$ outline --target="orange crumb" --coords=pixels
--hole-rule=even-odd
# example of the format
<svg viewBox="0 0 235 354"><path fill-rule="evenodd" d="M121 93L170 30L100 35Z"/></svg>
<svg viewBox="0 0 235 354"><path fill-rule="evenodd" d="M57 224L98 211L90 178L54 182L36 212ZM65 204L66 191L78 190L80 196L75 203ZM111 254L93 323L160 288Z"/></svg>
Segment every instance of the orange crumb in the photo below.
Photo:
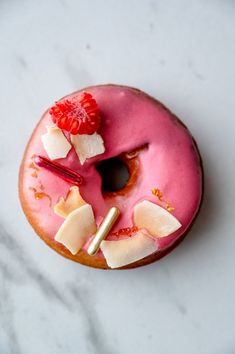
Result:
<svg viewBox="0 0 235 354"><path fill-rule="evenodd" d="M175 210L175 208L171 206L168 202L163 199L163 193L159 190L161 189L155 188L152 189L152 194L156 196L159 200L160 201L164 203L165 204L165 208L170 212L174 210Z"/></svg>
<svg viewBox="0 0 235 354"><path fill-rule="evenodd" d="M153 189L152 190L152 194L156 196L157 196L160 201L162 200L163 194L160 190L161 189L155 188Z"/></svg>
<svg viewBox="0 0 235 354"><path fill-rule="evenodd" d="M118 230L117 232L113 233L112 234L112 235L117 236L131 236L132 234L137 232L138 231L138 227L134 226L130 227L124 228Z"/></svg>
<svg viewBox="0 0 235 354"><path fill-rule="evenodd" d="M39 171L41 170L37 167L36 166L33 162L31 162L28 167L35 170L35 171Z"/></svg>
<svg viewBox="0 0 235 354"><path fill-rule="evenodd" d="M34 196L36 200L40 200L44 198L48 198L49 200L49 205L51 208L52 204L52 201L50 196L46 193L42 192L38 192L36 188L30 187L28 188L34 192Z"/></svg>
<svg viewBox="0 0 235 354"><path fill-rule="evenodd" d="M45 188L41 181L40 180L39 189L43 191Z"/></svg>
<svg viewBox="0 0 235 354"><path fill-rule="evenodd" d="M175 210L175 208L170 206L168 203L166 206L166 209L170 212L174 210Z"/></svg>

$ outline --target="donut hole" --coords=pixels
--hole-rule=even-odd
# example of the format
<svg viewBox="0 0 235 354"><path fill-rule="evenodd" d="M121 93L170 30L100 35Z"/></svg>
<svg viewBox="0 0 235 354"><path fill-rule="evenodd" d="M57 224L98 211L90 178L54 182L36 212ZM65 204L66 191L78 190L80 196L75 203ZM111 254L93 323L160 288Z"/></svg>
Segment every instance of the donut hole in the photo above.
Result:
<svg viewBox="0 0 235 354"><path fill-rule="evenodd" d="M129 179L130 175L129 170L126 164L118 158L113 158L100 162L96 167L102 179L102 188L103 192L115 192L120 190L124 188L126 185Z"/></svg>

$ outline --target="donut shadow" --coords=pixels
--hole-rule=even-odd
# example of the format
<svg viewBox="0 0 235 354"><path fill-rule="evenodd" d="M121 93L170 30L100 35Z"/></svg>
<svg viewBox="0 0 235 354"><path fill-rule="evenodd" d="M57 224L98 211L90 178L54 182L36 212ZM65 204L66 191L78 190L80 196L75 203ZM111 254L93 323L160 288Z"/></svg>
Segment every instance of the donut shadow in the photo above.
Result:
<svg viewBox="0 0 235 354"><path fill-rule="evenodd" d="M142 270L147 271L151 274L156 272L158 270L164 271L167 266L167 262L171 264L179 261L179 259L184 259L186 254L188 255L193 250L198 248L200 253L202 242L204 247L209 247L209 245L212 241L212 235L211 230L216 230L219 219L217 215L219 211L216 205L216 200L218 185L218 183L214 177L216 176L215 166L211 166L210 159L206 154L200 153L203 159L203 195L201 205L198 213L190 228L183 239L168 253L157 261L147 264L143 267L137 268L142 274Z"/></svg>
<svg viewBox="0 0 235 354"><path fill-rule="evenodd" d="M216 228L216 223L219 222L217 217L218 209L216 206L216 199L218 184L214 178L215 172L212 165L210 167L210 159L206 155L202 154L203 158L203 196L202 201L199 212L191 228L183 241L178 245L177 250L173 250L169 255L171 257L182 257L185 252L189 253L193 248L197 247L201 247L202 241L205 246L209 244L212 240L212 235L209 231Z"/></svg>

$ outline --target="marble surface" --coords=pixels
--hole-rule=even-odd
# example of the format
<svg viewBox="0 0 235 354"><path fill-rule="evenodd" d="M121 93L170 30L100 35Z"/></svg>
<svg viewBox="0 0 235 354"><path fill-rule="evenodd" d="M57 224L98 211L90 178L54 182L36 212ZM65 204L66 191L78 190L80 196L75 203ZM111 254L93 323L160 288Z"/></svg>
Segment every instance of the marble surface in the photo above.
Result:
<svg viewBox="0 0 235 354"><path fill-rule="evenodd" d="M96 0L11 1L1 0L0 5L0 74L1 84L0 105L1 139L0 158L1 190L0 223L0 354L42 354L60 353L137 354L235 354L235 283L234 279L235 257L234 219L235 181L235 116L235 2L227 0L172 1ZM127 271L105 271L89 269L64 259L44 245L28 224L21 210L17 195L17 174L25 145L42 112L56 99L82 86L107 82L127 84L138 87L159 98L184 120L198 141L205 167L205 197L200 216L187 239L170 255L158 263L139 269Z"/></svg>

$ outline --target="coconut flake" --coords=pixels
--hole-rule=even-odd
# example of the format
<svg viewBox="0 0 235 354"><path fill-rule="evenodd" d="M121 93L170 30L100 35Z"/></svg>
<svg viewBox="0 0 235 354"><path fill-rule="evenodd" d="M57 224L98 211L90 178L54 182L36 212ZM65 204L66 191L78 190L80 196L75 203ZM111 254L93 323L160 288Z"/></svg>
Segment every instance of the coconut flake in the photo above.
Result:
<svg viewBox="0 0 235 354"><path fill-rule="evenodd" d="M163 208L158 205L146 200L145 200L138 204L134 208L134 224L139 228L144 228L152 235L158 237L164 237L169 235L178 230L182 226L180 222L173 215Z"/></svg>
<svg viewBox="0 0 235 354"><path fill-rule="evenodd" d="M64 218L65 218L73 211L86 204L86 203L83 199L80 194L79 188L76 186L72 186L69 190L65 200L62 196L59 200L54 206L54 210L55 214L56 214Z"/></svg>
<svg viewBox="0 0 235 354"><path fill-rule="evenodd" d="M86 242L90 236L96 232L96 226L93 211L91 205L86 204L76 209L69 214L61 226L56 235L55 238L56 241L62 244L74 255L79 251Z"/></svg>
<svg viewBox="0 0 235 354"><path fill-rule="evenodd" d="M85 163L86 159L102 154L105 150L104 143L102 138L99 134L95 133L91 135L84 134L80 135L71 135L71 141L79 158L80 162L82 165Z"/></svg>
<svg viewBox="0 0 235 354"><path fill-rule="evenodd" d="M137 261L144 258L157 251L158 247L155 241L141 232L139 232L130 238L116 241L109 241L103 240L100 246L103 253L107 263L110 268L119 268Z"/></svg>
<svg viewBox="0 0 235 354"><path fill-rule="evenodd" d="M47 133L41 136L41 138L44 148L46 151L50 159L53 160L66 157L72 146L71 145L66 138L63 133L61 129L60 129L56 126L47 126Z"/></svg>

